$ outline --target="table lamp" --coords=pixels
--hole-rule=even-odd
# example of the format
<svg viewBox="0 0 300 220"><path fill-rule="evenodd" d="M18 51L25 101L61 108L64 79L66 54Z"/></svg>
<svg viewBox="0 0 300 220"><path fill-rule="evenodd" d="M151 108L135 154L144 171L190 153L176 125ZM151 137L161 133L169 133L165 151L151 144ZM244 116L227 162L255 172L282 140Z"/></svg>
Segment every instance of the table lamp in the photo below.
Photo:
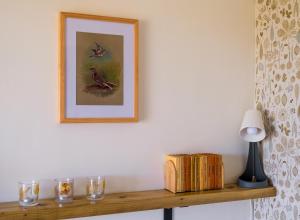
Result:
<svg viewBox="0 0 300 220"><path fill-rule="evenodd" d="M268 186L268 181L267 177L264 172L262 164L260 158L258 148L258 143L264 139L266 135L262 119L262 116L260 112L256 110L248 110L245 114L243 120L240 130L240 135L245 141L249 142L249 151L246 169L243 174L239 177L238 182L238 186L245 188L260 188Z"/></svg>

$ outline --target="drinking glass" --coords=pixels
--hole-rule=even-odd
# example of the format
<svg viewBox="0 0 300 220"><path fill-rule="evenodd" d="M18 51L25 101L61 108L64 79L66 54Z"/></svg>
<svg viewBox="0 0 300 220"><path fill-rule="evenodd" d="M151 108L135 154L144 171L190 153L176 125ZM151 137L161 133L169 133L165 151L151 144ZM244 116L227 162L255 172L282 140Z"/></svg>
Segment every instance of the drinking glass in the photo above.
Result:
<svg viewBox="0 0 300 220"><path fill-rule="evenodd" d="M73 201L74 182L74 179L72 178L63 178L59 179L55 179L56 184L55 187L55 193L56 201L59 203L68 203Z"/></svg>
<svg viewBox="0 0 300 220"><path fill-rule="evenodd" d="M39 189L39 182L34 180L30 181L23 181L19 182L19 203L20 205L25 207L28 206L33 206L38 205Z"/></svg>
<svg viewBox="0 0 300 220"><path fill-rule="evenodd" d="M87 182L87 199L90 200L94 201L99 200L104 198L105 186L105 178L102 176L94 176L92 177L88 177Z"/></svg>

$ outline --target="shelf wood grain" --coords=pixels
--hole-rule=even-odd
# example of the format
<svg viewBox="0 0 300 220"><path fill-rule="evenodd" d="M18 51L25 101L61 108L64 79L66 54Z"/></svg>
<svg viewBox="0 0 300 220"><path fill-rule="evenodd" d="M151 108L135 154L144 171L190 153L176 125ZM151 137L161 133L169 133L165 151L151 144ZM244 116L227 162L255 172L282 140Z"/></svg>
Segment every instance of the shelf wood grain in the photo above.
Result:
<svg viewBox="0 0 300 220"><path fill-rule="evenodd" d="M276 195L276 190L274 187L270 187L258 189L245 189L237 187L236 184L227 184L223 190L213 190L198 192L180 193L174 194L165 190L158 190L135 192L119 193L107 194L104 199L93 204L87 201L85 197L76 197L72 204L66 204L61 207L52 199L40 200L40 205L35 207L23 208L19 207L17 202L0 203L0 220L48 220L63 219L83 217L122 213L140 211L169 208L181 207L205 204L252 199L268 197L272 197Z"/></svg>

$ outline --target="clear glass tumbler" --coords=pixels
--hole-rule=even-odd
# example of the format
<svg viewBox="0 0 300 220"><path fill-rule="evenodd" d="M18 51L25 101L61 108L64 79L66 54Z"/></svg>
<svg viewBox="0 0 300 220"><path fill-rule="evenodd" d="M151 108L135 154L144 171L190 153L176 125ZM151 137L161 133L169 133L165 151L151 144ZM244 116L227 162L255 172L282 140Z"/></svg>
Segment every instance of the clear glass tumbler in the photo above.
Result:
<svg viewBox="0 0 300 220"><path fill-rule="evenodd" d="M39 182L34 180L32 181L23 181L19 182L19 203L20 205L25 207L28 206L33 206L38 205L39 191Z"/></svg>
<svg viewBox="0 0 300 220"><path fill-rule="evenodd" d="M56 201L59 203L69 203L73 201L74 182L74 179L72 178L63 178L59 179L55 179L56 184L55 187L55 193Z"/></svg>
<svg viewBox="0 0 300 220"><path fill-rule="evenodd" d="M87 199L90 200L94 201L99 200L104 198L105 188L105 178L102 176L94 176L92 177L88 177L87 182Z"/></svg>

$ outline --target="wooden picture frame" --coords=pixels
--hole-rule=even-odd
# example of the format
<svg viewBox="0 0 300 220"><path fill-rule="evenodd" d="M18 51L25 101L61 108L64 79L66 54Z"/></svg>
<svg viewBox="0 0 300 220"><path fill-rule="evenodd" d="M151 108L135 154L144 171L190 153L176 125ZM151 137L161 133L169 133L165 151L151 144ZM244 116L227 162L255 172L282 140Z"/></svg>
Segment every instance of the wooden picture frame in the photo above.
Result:
<svg viewBox="0 0 300 220"><path fill-rule="evenodd" d="M60 12L60 49L59 72L59 96L60 100L59 119L61 123L101 123L138 122L138 20L103 16L82 14L65 12Z"/></svg>

